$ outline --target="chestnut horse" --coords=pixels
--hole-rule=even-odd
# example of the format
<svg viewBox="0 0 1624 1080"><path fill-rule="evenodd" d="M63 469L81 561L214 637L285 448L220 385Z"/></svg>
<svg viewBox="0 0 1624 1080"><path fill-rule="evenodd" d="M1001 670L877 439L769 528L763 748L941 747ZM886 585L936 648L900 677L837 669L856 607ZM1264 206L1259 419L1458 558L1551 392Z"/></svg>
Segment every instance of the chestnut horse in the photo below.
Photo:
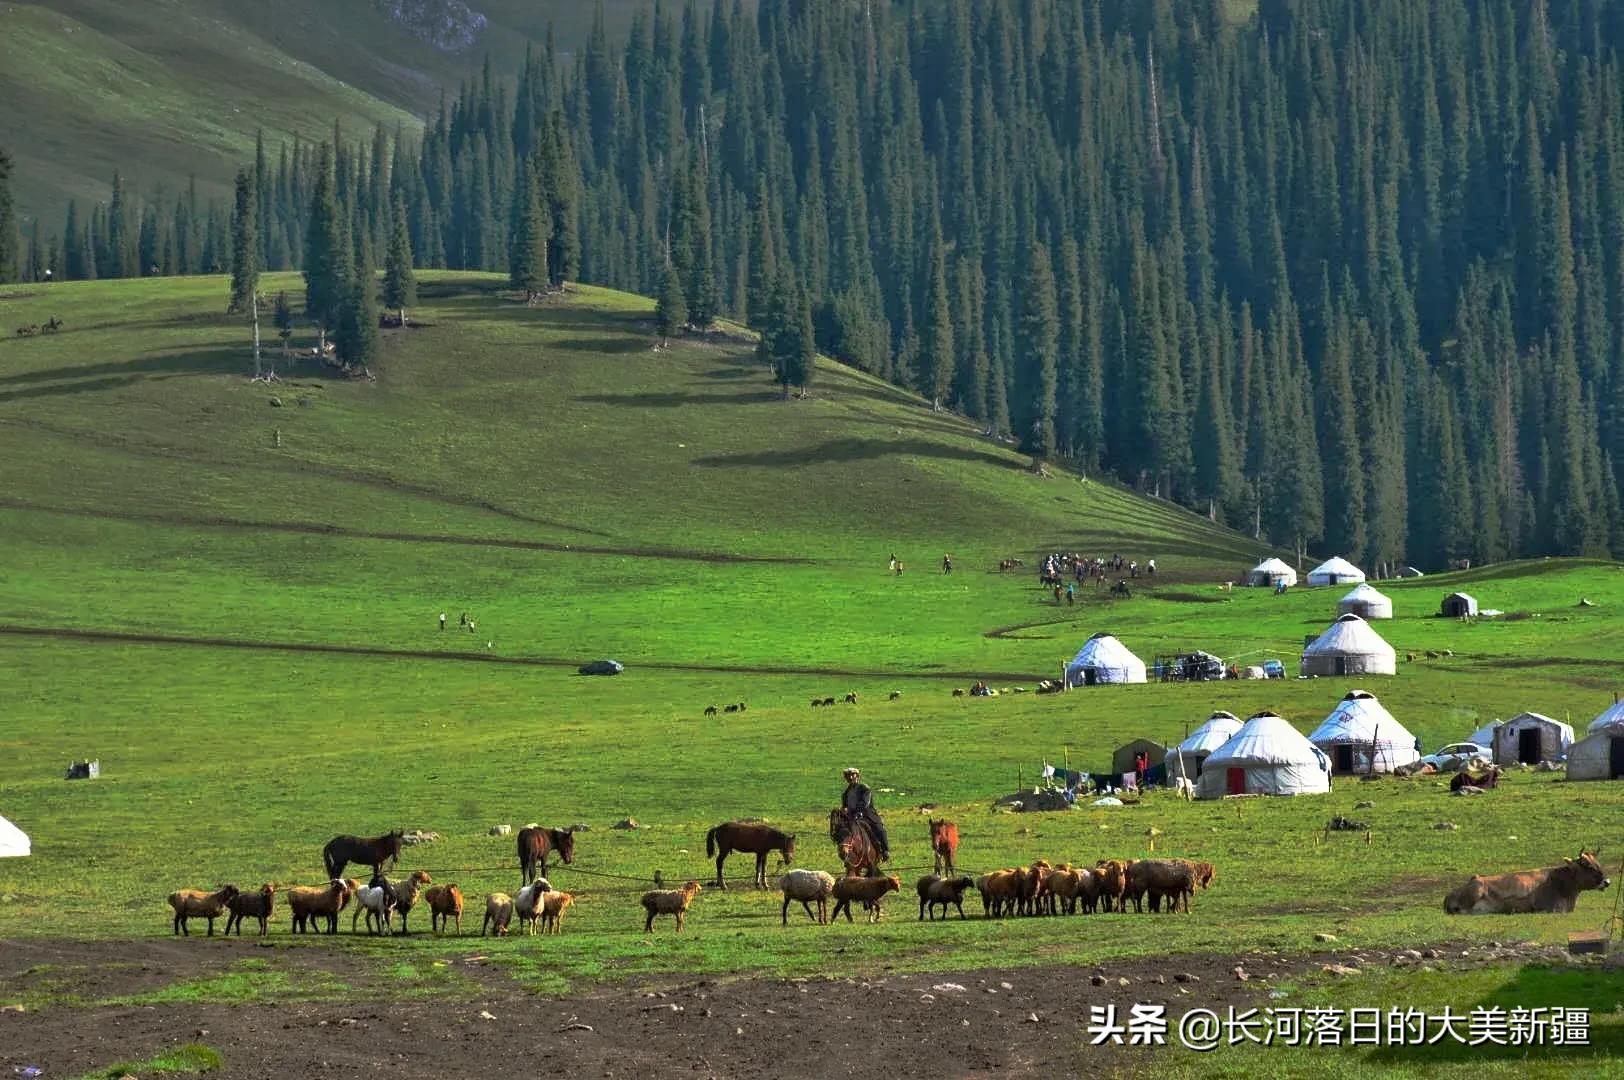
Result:
<svg viewBox="0 0 1624 1080"><path fill-rule="evenodd" d="M337 836L323 848L323 859L329 880L340 880L344 869L350 862L372 867L374 877L381 874L383 864L386 860L393 866L397 864L403 842L403 831L397 830L375 838L364 838L348 835Z"/></svg>
<svg viewBox="0 0 1624 1080"><path fill-rule="evenodd" d="M830 812L830 838L835 844L847 876L873 876L879 864L879 849L863 820L856 820L843 808L836 808Z"/></svg>
<svg viewBox="0 0 1624 1080"><path fill-rule="evenodd" d="M525 827L517 835L517 852L521 867L523 885L530 885L538 877L538 861L540 875L545 877L547 855L555 850L565 864L572 863L574 850L573 839L573 827L561 830L536 827Z"/></svg>
<svg viewBox="0 0 1624 1080"><path fill-rule="evenodd" d="M759 888L767 888L766 867L768 854L775 850L781 853L783 865L788 866L794 858L796 836L761 824L734 821L721 824L709 830L706 836L707 857L715 857L717 870L716 887L724 889L723 864L728 855L735 851L754 854L756 858L754 885Z"/></svg>
<svg viewBox="0 0 1624 1080"><path fill-rule="evenodd" d="M955 857L959 842L959 837L956 823L949 820L929 819L929 827L931 848L935 856L935 873L940 876L945 871L948 876L955 875Z"/></svg>

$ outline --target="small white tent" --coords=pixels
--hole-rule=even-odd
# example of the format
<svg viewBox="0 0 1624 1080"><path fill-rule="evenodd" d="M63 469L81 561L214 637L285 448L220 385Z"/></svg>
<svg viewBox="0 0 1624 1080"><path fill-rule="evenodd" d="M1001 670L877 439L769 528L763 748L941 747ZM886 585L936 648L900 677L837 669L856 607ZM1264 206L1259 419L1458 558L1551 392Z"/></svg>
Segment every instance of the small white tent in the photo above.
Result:
<svg viewBox="0 0 1624 1080"><path fill-rule="evenodd" d="M1616 701L1613 705L1602 712L1587 726L1587 733L1593 733L1604 727L1608 727L1620 723L1624 723L1624 701Z"/></svg>
<svg viewBox="0 0 1624 1080"><path fill-rule="evenodd" d="M16 857L29 856L31 852L31 843L29 837L7 819L0 817L0 857Z"/></svg>
<svg viewBox="0 0 1624 1080"><path fill-rule="evenodd" d="M1066 669L1066 678L1068 686L1107 684L1146 683L1146 666L1115 637L1104 633L1099 633L1089 638Z"/></svg>
<svg viewBox="0 0 1624 1080"><path fill-rule="evenodd" d="M1396 674L1396 651L1358 615L1344 613L1332 625L1304 650L1300 660L1300 673L1304 676L1331 676L1385 674Z"/></svg>
<svg viewBox="0 0 1624 1080"><path fill-rule="evenodd" d="M1297 585L1298 575L1292 567L1278 558L1269 558L1260 563L1247 573L1246 582L1248 586L1261 586L1274 587L1283 582L1289 587Z"/></svg>
<svg viewBox="0 0 1624 1080"><path fill-rule="evenodd" d="M1616 704L1590 725L1587 736L1568 747L1567 762L1567 778L1574 781L1619 779L1624 778L1624 708Z"/></svg>
<svg viewBox="0 0 1624 1080"><path fill-rule="evenodd" d="M1358 583L1365 581L1365 574L1355 566L1341 557L1333 557L1309 572L1307 580L1309 585L1316 587Z"/></svg>
<svg viewBox="0 0 1624 1080"><path fill-rule="evenodd" d="M1415 737L1386 710L1372 694L1362 690L1352 690L1345 696L1322 724L1308 736L1309 740L1329 757L1334 771L1340 773L1390 772L1395 768L1414 764L1420 757Z"/></svg>
<svg viewBox="0 0 1624 1080"><path fill-rule="evenodd" d="M1492 754L1495 733L1504 722L1500 720L1494 720L1473 732L1465 741L1484 747Z"/></svg>
<svg viewBox="0 0 1624 1080"><path fill-rule="evenodd" d="M1393 619L1393 607L1390 599L1368 583L1361 583L1338 601L1337 614L1355 614L1367 620L1386 619Z"/></svg>
<svg viewBox="0 0 1624 1080"><path fill-rule="evenodd" d="M1231 713L1218 711L1182 741L1168 750L1164 761L1169 779L1180 776L1198 777L1203 770L1205 760L1238 732L1242 726L1240 720Z"/></svg>
<svg viewBox="0 0 1624 1080"><path fill-rule="evenodd" d="M1523 712L1496 729L1492 748L1495 765L1506 765L1520 763L1536 764L1544 760L1558 760L1564 757L1573 740L1573 730L1569 725L1538 713Z"/></svg>
<svg viewBox="0 0 1624 1080"><path fill-rule="evenodd" d="M1244 794L1286 795L1324 793L1330 791L1330 764L1326 756L1285 720L1271 713L1260 713L1251 718L1222 746L1208 756L1196 785L1196 797L1205 799Z"/></svg>

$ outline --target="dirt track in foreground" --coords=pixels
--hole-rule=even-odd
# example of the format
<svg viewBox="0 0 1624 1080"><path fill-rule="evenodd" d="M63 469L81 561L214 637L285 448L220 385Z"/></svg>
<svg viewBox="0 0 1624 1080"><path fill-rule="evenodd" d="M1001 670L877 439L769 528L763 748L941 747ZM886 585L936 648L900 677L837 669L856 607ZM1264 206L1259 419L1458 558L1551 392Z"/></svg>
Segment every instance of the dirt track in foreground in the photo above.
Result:
<svg viewBox="0 0 1624 1080"><path fill-rule="evenodd" d="M1282 956L1243 954L1145 958L1099 966L1052 966L923 975L885 974L849 979L686 979L592 988L556 1000L527 994L480 957L472 939L453 966L478 989L456 1000L47 1007L39 1011L0 1013L0 1076L26 1064L43 1067L48 1080L123 1060L142 1060L172 1046L199 1040L223 1054L226 1077L302 1076L319 1067L372 1075L399 1071L468 1077L501 1076L532 1062L551 1075L621 1077L674 1076L763 1077L797 1075L935 1078L1138 1073L1151 1063L1134 1051L1084 1046L1090 1005L1160 1003L1175 1017L1190 1008L1266 1004L1270 987L1288 979L1325 978L1321 965L1332 962L1385 966L1393 955L1376 950ZM268 960L294 977L322 968L357 986L387 986L387 978L363 956L312 949L266 949L247 939L229 943L156 940L93 943L32 941L0 943L0 987L23 992L49 978L54 992L75 992L62 973L82 973L77 992L90 999L133 994L218 971L247 957ZM1233 977L1236 964L1248 970L1250 982ZM1478 948L1472 963L1493 956Z"/></svg>

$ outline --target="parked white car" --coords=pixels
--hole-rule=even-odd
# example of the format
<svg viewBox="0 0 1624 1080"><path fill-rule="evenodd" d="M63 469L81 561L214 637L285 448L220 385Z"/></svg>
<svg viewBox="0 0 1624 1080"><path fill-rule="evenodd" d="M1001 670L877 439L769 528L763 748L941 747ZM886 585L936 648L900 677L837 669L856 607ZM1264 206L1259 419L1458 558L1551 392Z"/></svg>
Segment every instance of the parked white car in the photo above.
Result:
<svg viewBox="0 0 1624 1080"><path fill-rule="evenodd" d="M1438 772L1448 772L1457 771L1472 760L1479 758L1492 761L1492 753L1490 749L1480 744L1469 742L1462 742L1448 745L1433 753L1422 756L1419 760L1420 765L1432 765Z"/></svg>

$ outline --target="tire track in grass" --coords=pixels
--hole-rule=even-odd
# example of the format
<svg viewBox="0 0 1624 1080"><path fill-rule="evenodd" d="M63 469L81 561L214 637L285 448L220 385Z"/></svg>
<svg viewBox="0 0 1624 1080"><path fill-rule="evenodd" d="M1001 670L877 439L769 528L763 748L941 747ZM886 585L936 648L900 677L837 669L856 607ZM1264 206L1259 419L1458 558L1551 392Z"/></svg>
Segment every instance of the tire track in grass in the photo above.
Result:
<svg viewBox="0 0 1624 1080"><path fill-rule="evenodd" d="M260 641L217 637L201 637L59 627L46 627L0 624L0 635L93 642L308 653L322 655L342 655L411 660L499 664L553 668L578 668L582 659L538 656L505 656L488 653L385 648L381 646L337 645L324 643ZM818 666L804 667L773 665L730 665L633 660L627 662L627 667L663 671L722 674L971 681L979 679L1014 682L1039 678L1028 672L912 671Z"/></svg>

